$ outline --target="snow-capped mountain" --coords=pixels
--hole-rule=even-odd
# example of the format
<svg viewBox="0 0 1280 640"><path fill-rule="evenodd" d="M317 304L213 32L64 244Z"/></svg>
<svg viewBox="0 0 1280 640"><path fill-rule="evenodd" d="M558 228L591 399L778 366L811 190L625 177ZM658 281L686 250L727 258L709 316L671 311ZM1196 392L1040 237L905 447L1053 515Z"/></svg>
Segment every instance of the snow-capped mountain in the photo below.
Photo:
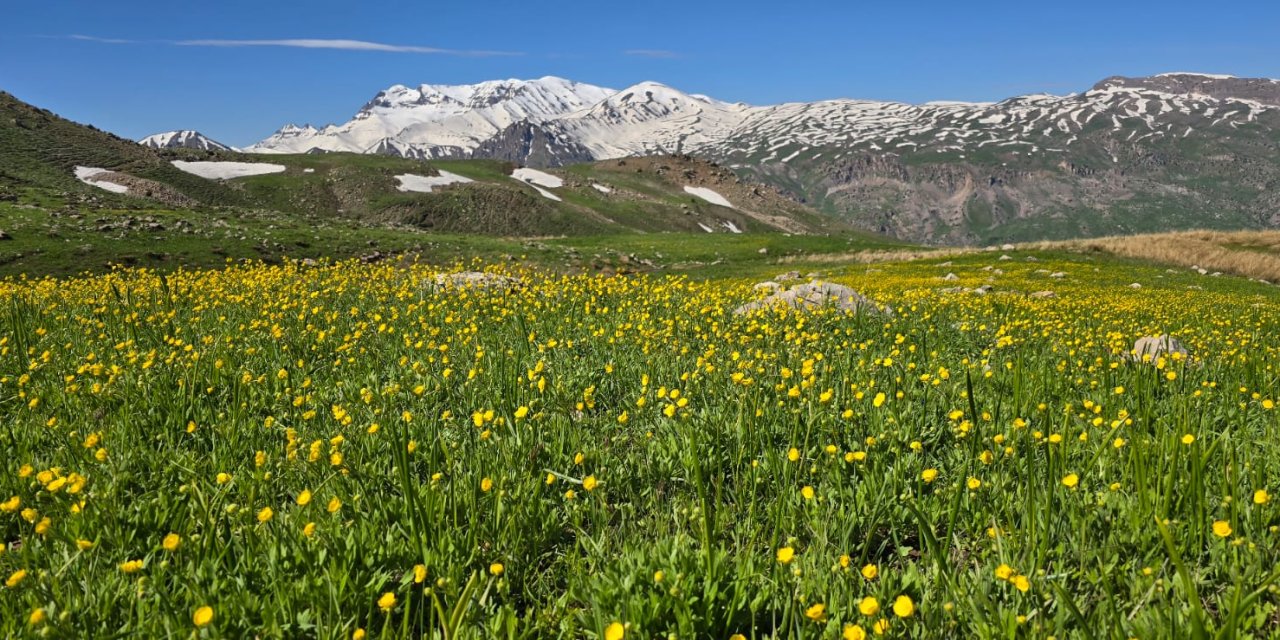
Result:
<svg viewBox="0 0 1280 640"><path fill-rule="evenodd" d="M725 102L648 81L618 91L551 77L528 81L510 80L459 86L395 86L379 93L347 123L319 128L288 126L248 150L259 152L355 151L419 158L496 158L530 166L550 166L611 158L676 153L697 155L733 168L742 178L779 186L804 202L847 217L862 227L917 241L968 242L1210 226L1280 226L1280 161L1276 161L1275 141L1280 139L1280 81L1194 73L1172 73L1140 78L1109 77L1082 92L1065 95L1031 94L989 103L931 102L923 104L847 99L759 106ZM1153 224L1153 210L1182 222Z"/></svg>
<svg viewBox="0 0 1280 640"><path fill-rule="evenodd" d="M347 123L320 128L289 125L246 151L265 153L336 151L389 154L420 158L466 157L502 135L513 124L534 124L554 139L585 148L597 159L664 153L696 153L724 159L786 162L810 153L848 153L860 151L915 152L973 152L990 146L1034 153L1061 151L1085 130L1108 124L1125 132L1126 141L1150 137L1187 135L1187 126L1229 127L1252 121L1259 113L1280 107L1280 81L1175 72L1147 78L1108 78L1087 92L1062 96L1039 94L1015 97L996 103L931 102L919 105L891 102L844 99L765 106L723 102L649 81L618 91L552 77L535 80L507 80L468 85L393 86L379 93ZM581 153L552 153L545 156L579 158ZM1207 121L1183 126L1184 117Z"/></svg>
<svg viewBox="0 0 1280 640"><path fill-rule="evenodd" d="M288 125L267 139L246 149L252 153L301 153L315 150L366 153L390 153L412 157L453 157L466 154L510 125L520 122L539 123L595 105L614 94L614 90L552 77L533 80L500 80L471 85L422 85L416 88L395 85L377 94L346 123L319 128Z"/></svg>
<svg viewBox="0 0 1280 640"><path fill-rule="evenodd" d="M139 144L152 148L163 149L171 149L178 148L187 149L227 151L234 150L229 146L215 141L196 131L190 130L180 130L154 134L139 140Z"/></svg>

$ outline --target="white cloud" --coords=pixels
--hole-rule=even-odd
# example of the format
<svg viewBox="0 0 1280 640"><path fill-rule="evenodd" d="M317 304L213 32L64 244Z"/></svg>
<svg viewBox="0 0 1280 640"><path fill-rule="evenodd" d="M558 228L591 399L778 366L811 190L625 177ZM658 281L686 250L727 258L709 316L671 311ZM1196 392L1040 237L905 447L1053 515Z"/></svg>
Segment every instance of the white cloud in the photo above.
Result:
<svg viewBox="0 0 1280 640"><path fill-rule="evenodd" d="M479 57L524 55L519 52L480 50L462 50L410 45L396 45L349 39L196 39L169 41L143 41L74 34L65 37L70 39L110 44L145 44L151 42L178 46L235 48L236 47L281 47L311 49L323 49L445 55Z"/></svg>
<svg viewBox="0 0 1280 640"><path fill-rule="evenodd" d="M314 49L328 49L406 53L453 55L464 56L501 56L522 55L516 52L477 50L460 50L408 45L396 45L348 39L248 39L244 40L228 39L194 39L175 41L171 44L182 46L224 47L284 47Z"/></svg>

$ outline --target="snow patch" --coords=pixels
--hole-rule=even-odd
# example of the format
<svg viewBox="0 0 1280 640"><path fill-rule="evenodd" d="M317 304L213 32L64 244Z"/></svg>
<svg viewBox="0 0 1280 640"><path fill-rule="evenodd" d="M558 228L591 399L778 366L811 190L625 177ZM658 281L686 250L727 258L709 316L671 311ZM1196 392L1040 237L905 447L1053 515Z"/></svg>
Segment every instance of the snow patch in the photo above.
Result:
<svg viewBox="0 0 1280 640"><path fill-rule="evenodd" d="M607 194L612 193L613 190L609 187L600 184L594 183L591 186L599 192Z"/></svg>
<svg viewBox="0 0 1280 640"><path fill-rule="evenodd" d="M532 182L525 182L527 181L517 179L521 183L534 189L542 196L548 199L559 202L563 200L559 196L543 188ZM513 174L513 179L516 178Z"/></svg>
<svg viewBox="0 0 1280 640"><path fill-rule="evenodd" d="M468 183L473 181L472 179L445 171L440 171L438 176L430 177L411 174L405 174L394 176L400 183L397 187L399 191L431 193L434 187L443 186L458 183Z"/></svg>
<svg viewBox="0 0 1280 640"><path fill-rule="evenodd" d="M287 170L284 165L269 163L256 163L221 161L176 161L172 161L173 166L182 171L208 179L224 180L252 176L279 173Z"/></svg>
<svg viewBox="0 0 1280 640"><path fill-rule="evenodd" d="M533 169L527 168L518 168L511 173L512 177L518 180L540 186L550 188L559 188L563 186L563 180L557 176Z"/></svg>
<svg viewBox="0 0 1280 640"><path fill-rule="evenodd" d="M684 191L687 193L702 199L712 204L729 208L734 208L732 204L725 198L714 190L708 188L702 187L684 186Z"/></svg>
<svg viewBox="0 0 1280 640"><path fill-rule="evenodd" d="M1234 79L1236 76L1224 74L1214 74L1191 72L1171 72L1158 74L1156 77L1187 76L1195 76L1213 79L1218 79L1222 80L1227 79Z"/></svg>
<svg viewBox="0 0 1280 640"><path fill-rule="evenodd" d="M723 221L722 224L726 229L732 233L739 234L743 233L742 229L741 229L735 224L731 221Z"/></svg>
<svg viewBox="0 0 1280 640"><path fill-rule="evenodd" d="M93 167L75 166L74 171L76 178L82 182L114 193L125 194L130 190L127 186L103 180L104 181L95 180L95 176L112 172L106 169Z"/></svg>
<svg viewBox="0 0 1280 640"><path fill-rule="evenodd" d="M714 233L714 229L700 222L696 224L704 231L708 233Z"/></svg>

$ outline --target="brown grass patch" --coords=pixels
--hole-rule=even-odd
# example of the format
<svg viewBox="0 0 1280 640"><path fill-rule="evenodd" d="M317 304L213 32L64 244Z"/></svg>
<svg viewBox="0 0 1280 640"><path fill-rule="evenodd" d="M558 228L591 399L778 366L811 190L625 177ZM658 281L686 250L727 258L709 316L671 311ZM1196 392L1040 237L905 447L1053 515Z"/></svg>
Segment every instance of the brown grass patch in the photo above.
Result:
<svg viewBox="0 0 1280 640"><path fill-rule="evenodd" d="M1085 252L1102 252L1120 256L1188 267L1198 266L1211 272L1217 271L1280 283L1280 231L1248 231L1232 232L1210 231L1187 231L1181 232L1036 243L1021 245L1023 249L1062 250Z"/></svg>

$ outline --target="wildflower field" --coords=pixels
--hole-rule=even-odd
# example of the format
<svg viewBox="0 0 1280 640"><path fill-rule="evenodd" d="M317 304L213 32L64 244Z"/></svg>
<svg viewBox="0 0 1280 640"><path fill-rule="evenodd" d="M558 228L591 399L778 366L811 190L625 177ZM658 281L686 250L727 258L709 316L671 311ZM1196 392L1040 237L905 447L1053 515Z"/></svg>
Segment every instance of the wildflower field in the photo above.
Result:
<svg viewBox="0 0 1280 640"><path fill-rule="evenodd" d="M0 280L0 637L451 638L1113 638L1274 636L1280 633L1280 411L1280 311L1270 286L1133 264L1043 253L1037 262L976 254L940 267L933 261L840 267L828 276L894 308L894 315L767 310L738 317L733 308L760 296L749 277L599 276L516 270L524 284L511 290L434 288L432 268L345 263L312 267L251 265L167 274L130 270L72 280ZM1177 336L1190 355L1133 360L1134 339L1163 334ZM938 292L945 285L977 286L991 279L997 287L986 295Z"/></svg>

